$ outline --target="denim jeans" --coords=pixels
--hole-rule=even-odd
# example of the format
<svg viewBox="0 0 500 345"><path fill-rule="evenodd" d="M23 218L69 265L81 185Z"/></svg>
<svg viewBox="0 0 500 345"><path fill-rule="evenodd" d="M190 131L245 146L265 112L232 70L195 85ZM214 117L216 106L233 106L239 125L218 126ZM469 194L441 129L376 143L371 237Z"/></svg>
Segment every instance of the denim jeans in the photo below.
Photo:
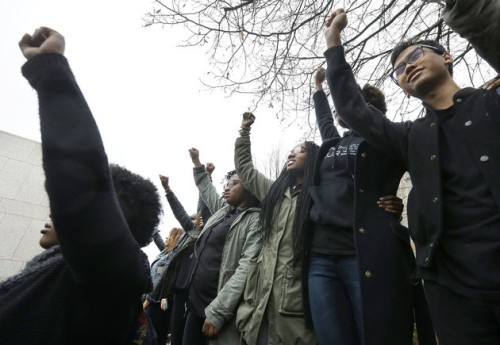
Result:
<svg viewBox="0 0 500 345"><path fill-rule="evenodd" d="M320 345L361 345L362 333L362 320L360 283L357 256L313 254L310 260L308 277L309 299L314 327L318 341Z"/></svg>

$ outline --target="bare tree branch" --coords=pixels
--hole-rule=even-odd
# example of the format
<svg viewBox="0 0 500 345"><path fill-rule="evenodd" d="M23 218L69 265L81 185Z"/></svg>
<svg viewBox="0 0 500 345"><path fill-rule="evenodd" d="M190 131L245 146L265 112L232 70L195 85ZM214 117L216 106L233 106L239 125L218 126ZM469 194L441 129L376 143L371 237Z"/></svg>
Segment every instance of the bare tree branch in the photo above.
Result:
<svg viewBox="0 0 500 345"><path fill-rule="evenodd" d="M323 53L326 48L323 35L325 21L334 9L343 6L348 13L349 25L345 30L343 39L346 50L346 58L351 64L360 84L370 83L384 89L388 100L390 117L400 121L419 117L421 107L418 102L405 99L399 90L390 80L391 67L389 60L391 50L400 41L416 37L439 40L455 57L455 71L460 83L479 86L493 76L494 72L479 59L468 43L450 30L442 21L440 5L416 0L403 1L391 0L292 0L288 1L274 0L156 0L154 9L145 15L145 26L157 25L182 26L187 31L182 46L204 46L209 53L212 69L203 81L207 87L225 89L229 95L236 93L255 95L253 104L248 107L253 111L264 106L274 109L284 125L299 124L305 132L314 135L314 119L311 115L312 76L317 68L325 64Z"/></svg>

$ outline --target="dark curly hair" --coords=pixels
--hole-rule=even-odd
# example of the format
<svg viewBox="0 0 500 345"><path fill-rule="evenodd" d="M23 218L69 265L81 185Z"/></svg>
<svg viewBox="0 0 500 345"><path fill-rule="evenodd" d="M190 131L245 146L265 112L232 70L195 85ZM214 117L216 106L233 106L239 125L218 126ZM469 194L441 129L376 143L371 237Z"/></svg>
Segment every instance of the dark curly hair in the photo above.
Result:
<svg viewBox="0 0 500 345"><path fill-rule="evenodd" d="M385 114L387 111L387 107L385 98L385 94L378 88L369 84L365 84L362 89L362 93L366 103L369 103L380 111Z"/></svg>
<svg viewBox="0 0 500 345"><path fill-rule="evenodd" d="M244 196L245 200L245 207L260 207L260 202L249 190L245 188L245 192ZM237 171L235 170L231 170L225 175L224 179L224 183L227 183L229 180L233 175L237 175ZM224 195L224 190L223 192L223 197Z"/></svg>
<svg viewBox="0 0 500 345"><path fill-rule="evenodd" d="M393 67L397 59L402 52L407 48L414 45L418 45L422 44L431 46L438 49L439 51L435 50L431 50L436 54L442 54L448 51L440 43L434 40L425 40L411 39L406 41L401 42L394 47L391 53L391 58L390 56L391 63ZM448 66L448 70L451 76L453 76L453 65L451 62Z"/></svg>
<svg viewBox="0 0 500 345"><path fill-rule="evenodd" d="M125 168L115 164L111 164L110 167L111 176L116 194L130 230L138 243L142 248L151 242L153 230L159 223L162 212L162 208L157 188L151 181L131 172Z"/></svg>

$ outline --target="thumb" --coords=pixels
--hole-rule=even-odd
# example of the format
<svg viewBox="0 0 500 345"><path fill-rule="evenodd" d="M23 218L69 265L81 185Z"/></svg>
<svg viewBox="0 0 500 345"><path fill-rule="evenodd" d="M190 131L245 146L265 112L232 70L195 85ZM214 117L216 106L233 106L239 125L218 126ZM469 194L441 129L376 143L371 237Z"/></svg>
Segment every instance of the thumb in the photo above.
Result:
<svg viewBox="0 0 500 345"><path fill-rule="evenodd" d="M19 42L19 46L21 51L24 56L28 59L34 55L34 49L32 45L32 36L27 33L26 33Z"/></svg>

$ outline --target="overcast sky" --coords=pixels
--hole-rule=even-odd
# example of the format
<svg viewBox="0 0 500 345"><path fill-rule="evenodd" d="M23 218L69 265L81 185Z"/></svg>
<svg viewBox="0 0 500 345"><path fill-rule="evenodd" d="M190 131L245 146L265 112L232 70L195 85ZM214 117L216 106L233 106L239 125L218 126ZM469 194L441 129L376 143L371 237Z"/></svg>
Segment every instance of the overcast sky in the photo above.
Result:
<svg viewBox="0 0 500 345"><path fill-rule="evenodd" d="M222 190L220 182L226 172L233 169L233 149L242 114L251 105L249 97L226 98L222 92L209 92L199 81L208 71L208 58L205 51L195 48L179 48L184 32L182 28L158 27L143 28L142 16L153 7L153 2L148 0L65 1L61 0L0 1L0 130L39 141L40 137L36 94L21 74L20 69L25 60L18 47L18 42L25 32L32 33L38 26L50 26L66 37L66 56L97 121L109 159L151 179L162 192L158 177L159 172L171 178L171 186L189 213L195 212L197 193L192 176L192 166L187 149L193 146L199 149L202 162L212 161L216 166L214 181L218 189ZM264 157L274 146L292 147L302 134L296 129L288 129L284 133L271 111L264 110L256 113L257 119L252 132L254 155ZM178 225L171 215L171 210L164 203L165 218L160 226L162 236L166 236L171 228ZM146 250L151 257L158 252L154 245Z"/></svg>

